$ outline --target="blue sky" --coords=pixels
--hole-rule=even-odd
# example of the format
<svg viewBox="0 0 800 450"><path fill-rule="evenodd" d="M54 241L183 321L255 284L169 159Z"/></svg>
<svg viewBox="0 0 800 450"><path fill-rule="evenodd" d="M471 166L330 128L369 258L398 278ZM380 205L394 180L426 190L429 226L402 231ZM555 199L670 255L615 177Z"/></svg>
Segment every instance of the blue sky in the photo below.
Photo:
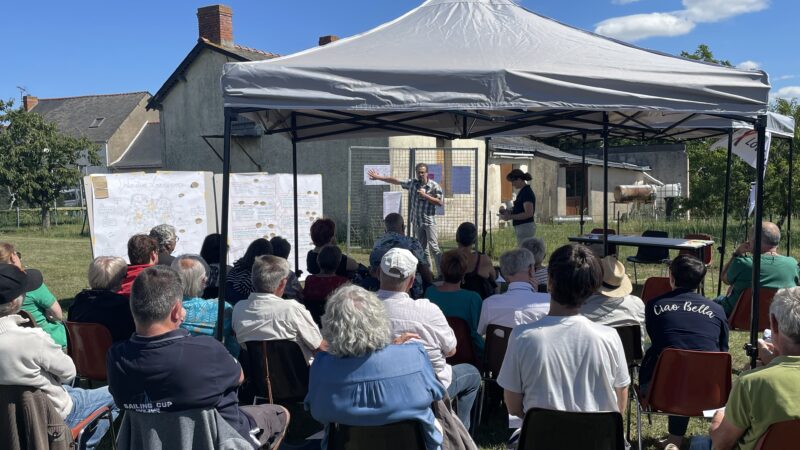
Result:
<svg viewBox="0 0 800 450"><path fill-rule="evenodd" d="M20 100L19 85L32 95L45 98L138 91L155 93L193 46L197 38L196 8L214 3L182 0L92 1L75 2L51 1L9 2L3 6L4 51L0 57L0 98ZM800 98L800 61L797 32L800 4L797 0L521 0L524 7L576 27L612 35L640 46L676 54L683 50L693 51L699 43L708 44L716 56L738 64L761 68L769 72L774 95ZM318 36L332 34L344 37L364 31L396 17L420 4L422 0L340 0L244 1L230 0L224 3L233 8L234 41L238 44L285 55L316 45Z"/></svg>

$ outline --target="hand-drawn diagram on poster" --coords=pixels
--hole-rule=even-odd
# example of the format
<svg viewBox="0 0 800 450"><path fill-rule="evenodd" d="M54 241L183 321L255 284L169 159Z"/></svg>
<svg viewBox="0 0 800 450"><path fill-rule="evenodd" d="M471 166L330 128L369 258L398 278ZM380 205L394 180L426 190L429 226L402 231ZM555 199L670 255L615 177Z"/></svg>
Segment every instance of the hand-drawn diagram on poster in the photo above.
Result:
<svg viewBox="0 0 800 450"><path fill-rule="evenodd" d="M282 174L248 173L250 174L231 174L230 186L229 239L230 250L228 262L232 263L243 256L249 244L254 240L260 238L270 239L276 236L285 237L292 245L292 252L288 258L290 265L294 270L294 252L299 251L300 270L306 271L305 254L314 247L309 234L310 223L322 216L322 175L298 175L298 212L299 248L295 249L293 213L294 201L292 175Z"/></svg>
<svg viewBox="0 0 800 450"><path fill-rule="evenodd" d="M133 173L92 175L84 179L89 207L93 254L97 256L119 256L127 259L127 241L133 234L148 233L153 226L165 223L175 226L179 240L173 254L198 253L207 234L215 232L212 173L208 172L158 172L154 173Z"/></svg>
<svg viewBox="0 0 800 450"><path fill-rule="evenodd" d="M369 174L370 171L374 170L382 176L391 176L391 165L365 165L363 174L364 180L364 185L385 185L389 184L382 181L370 179Z"/></svg>

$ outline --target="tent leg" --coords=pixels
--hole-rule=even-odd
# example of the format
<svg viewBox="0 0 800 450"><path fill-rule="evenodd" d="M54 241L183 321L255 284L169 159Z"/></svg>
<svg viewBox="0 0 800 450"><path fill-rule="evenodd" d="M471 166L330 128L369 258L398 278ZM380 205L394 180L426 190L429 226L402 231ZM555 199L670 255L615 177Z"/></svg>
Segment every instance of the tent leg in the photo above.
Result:
<svg viewBox="0 0 800 450"><path fill-rule="evenodd" d="M757 145L756 190L756 202L754 222L754 237L760 237L762 233L763 207L765 157L766 151L766 115L758 116L755 126L758 138ZM750 341L747 350L752 369L756 367L757 353L757 342L759 327L758 318L759 318L760 282L761 253L762 249L760 238L754 238L753 243L753 269L752 282L753 294L751 309Z"/></svg>
<svg viewBox="0 0 800 450"><path fill-rule="evenodd" d="M220 261L218 287L219 285L217 324L215 328L215 338L222 342L222 337L225 307L225 300L228 258L228 244L229 201L230 181L231 123L235 113L226 108L224 112L224 141L222 179L222 198L220 239L219 254Z"/></svg>
<svg viewBox="0 0 800 450"><path fill-rule="evenodd" d="M608 254L608 171L609 123L609 119L608 112L603 112L603 230L603 258Z"/></svg>
<svg viewBox="0 0 800 450"><path fill-rule="evenodd" d="M789 146L788 165L789 163L788 174L787 211L787 230L786 234L787 238L786 251L786 256L791 256L791 224L793 209L793 197L792 193L793 189L793 148L794 138L788 140Z"/></svg>
<svg viewBox="0 0 800 450"><path fill-rule="evenodd" d="M485 138L484 165L484 169L483 173L484 177L483 205L482 224L482 252L486 254L487 218L488 188L488 170L490 150L490 142L491 138Z"/></svg>
<svg viewBox="0 0 800 450"><path fill-rule="evenodd" d="M585 195L587 187L586 166L586 133L582 133L582 158L581 175L583 179L583 188L581 191L581 198L579 210L580 214L580 234L583 235L585 222L584 217L585 199Z"/></svg>
<svg viewBox="0 0 800 450"><path fill-rule="evenodd" d="M474 168L475 168L473 172L475 176L474 181L473 194L474 192L474 209L473 220L476 227L478 223L478 212L479 208L478 189L479 184L478 175L479 159L478 148L475 148L474 155ZM486 178L484 178L484 192L486 191L487 185ZM477 239L474 245L474 248L477 252Z"/></svg>
<svg viewBox="0 0 800 450"><path fill-rule="evenodd" d="M723 221L722 228L721 245L718 249L720 253L719 258L719 267L717 296L721 296L721 287L723 275L722 271L723 269L726 250L727 228L728 223L729 205L730 180L731 176L732 164L733 133L733 129L728 129L728 136L727 159L726 167L725 184L723 210Z"/></svg>
<svg viewBox="0 0 800 450"><path fill-rule="evenodd" d="M299 235L298 212L299 212L298 197L297 144L297 136L296 131L292 131L292 159L293 181L293 189L294 193L293 200L293 205L294 245L294 270L296 271L299 267ZM292 130L296 130L296 114L292 113L291 118Z"/></svg>

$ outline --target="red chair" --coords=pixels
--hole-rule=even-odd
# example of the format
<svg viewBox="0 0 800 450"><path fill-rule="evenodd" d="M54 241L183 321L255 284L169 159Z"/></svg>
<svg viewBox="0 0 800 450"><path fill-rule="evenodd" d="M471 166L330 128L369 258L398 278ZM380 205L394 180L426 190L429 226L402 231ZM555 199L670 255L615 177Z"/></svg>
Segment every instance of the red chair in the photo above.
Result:
<svg viewBox="0 0 800 450"><path fill-rule="evenodd" d="M106 362L107 353L112 344L112 338L110 332L105 326L94 323L83 323L66 321L66 326L68 343L67 348L68 355L72 358L79 378L86 379L91 388L91 380L106 381L107 377Z"/></svg>
<svg viewBox="0 0 800 450"><path fill-rule="evenodd" d="M713 260L713 245L708 245L699 250L699 256L697 251L689 250L682 250L678 253L681 255L686 254L699 257L706 267L707 269L711 268ZM692 233L684 235L684 239L689 240L704 240L713 241L713 237L711 235L702 233ZM708 273L711 277L711 282L713 286L713 271L708 270ZM704 292L704 283L702 289Z"/></svg>
<svg viewBox="0 0 800 450"><path fill-rule="evenodd" d="M32 328L36 328L37 326L36 322L30 313L24 310L21 310L16 313L28 321L26 323L19 325L22 327Z"/></svg>
<svg viewBox="0 0 800 450"><path fill-rule="evenodd" d="M742 293L736 303L733 310L728 319L729 323L730 330L750 330L751 326L752 292L752 288L747 288ZM759 312L758 317L757 330L762 330L770 326L769 315L769 309L777 290L773 288L761 288L759 299Z"/></svg>
<svg viewBox="0 0 800 450"><path fill-rule="evenodd" d="M446 358L447 363L451 365L466 363L471 364L480 370L481 366L473 346L471 334L469 326L465 320L457 317L446 317L449 324L455 335L457 343L456 353L450 357Z"/></svg>
<svg viewBox="0 0 800 450"><path fill-rule="evenodd" d="M800 419L795 419L772 424L760 439L756 445L755 450L782 450L796 447L800 441Z"/></svg>
<svg viewBox="0 0 800 450"><path fill-rule="evenodd" d="M71 432L72 438L75 443L75 448L79 449L84 448L83 438L87 430L94 430L101 420L109 420L109 431L112 435L111 440L112 449L116 449L116 438L114 434L113 416L110 408L104 406L94 412L70 430Z"/></svg>
<svg viewBox="0 0 800 450"><path fill-rule="evenodd" d="M646 279L641 294L641 298L645 304L655 298L672 291L669 281L669 277L651 277Z"/></svg>
<svg viewBox="0 0 800 450"><path fill-rule="evenodd" d="M641 413L653 414L701 417L704 410L718 409L726 405L731 388L731 355L726 352L704 352L667 348L660 355L647 392L643 396L636 387L634 390L637 403L637 434L639 442L639 448L643 448L641 437Z"/></svg>

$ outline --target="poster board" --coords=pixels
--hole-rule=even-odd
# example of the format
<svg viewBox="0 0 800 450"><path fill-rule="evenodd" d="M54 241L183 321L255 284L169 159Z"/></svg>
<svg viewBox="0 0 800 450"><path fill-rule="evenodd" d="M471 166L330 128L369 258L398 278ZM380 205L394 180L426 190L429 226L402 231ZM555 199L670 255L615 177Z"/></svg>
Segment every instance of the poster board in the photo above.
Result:
<svg viewBox="0 0 800 450"><path fill-rule="evenodd" d="M207 234L216 232L213 176L211 172L159 172L153 173L136 172L112 174L95 174L85 177L84 181L93 255L121 256L127 260L127 241L134 234L143 233L147 234L153 226L164 223L172 225L176 228L178 240L174 254L198 253Z"/></svg>

